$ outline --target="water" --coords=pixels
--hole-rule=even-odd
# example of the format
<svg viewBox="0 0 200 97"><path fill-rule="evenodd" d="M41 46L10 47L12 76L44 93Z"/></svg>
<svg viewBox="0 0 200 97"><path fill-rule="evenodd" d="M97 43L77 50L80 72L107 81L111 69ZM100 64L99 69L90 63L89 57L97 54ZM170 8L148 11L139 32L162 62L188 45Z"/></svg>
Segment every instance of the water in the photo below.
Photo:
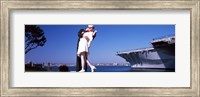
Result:
<svg viewBox="0 0 200 97"><path fill-rule="evenodd" d="M129 66L96 66L96 70L95 68L94 72L130 72L131 71L131 67ZM91 72L91 70L88 66L87 71L87 72ZM75 67L71 67L70 69L75 70Z"/></svg>
<svg viewBox="0 0 200 97"><path fill-rule="evenodd" d="M131 72L131 67L129 66L96 66L97 69L95 69L95 72ZM69 71L76 71L76 67L74 66L68 66ZM52 66L51 69L51 71L59 71L59 68L56 66ZM87 71L87 72L91 72L91 70L88 66ZM44 68L47 69L47 67Z"/></svg>
<svg viewBox="0 0 200 97"><path fill-rule="evenodd" d="M175 72L175 70L171 70L157 69L132 69L131 66L96 66L97 69L94 70L94 72ZM52 66L51 69L51 71L56 71L54 72L59 71L59 68L56 66ZM76 71L76 67L74 66L68 66L69 71ZM91 72L91 70L88 66L87 71L87 72ZM44 68L47 69L47 67Z"/></svg>

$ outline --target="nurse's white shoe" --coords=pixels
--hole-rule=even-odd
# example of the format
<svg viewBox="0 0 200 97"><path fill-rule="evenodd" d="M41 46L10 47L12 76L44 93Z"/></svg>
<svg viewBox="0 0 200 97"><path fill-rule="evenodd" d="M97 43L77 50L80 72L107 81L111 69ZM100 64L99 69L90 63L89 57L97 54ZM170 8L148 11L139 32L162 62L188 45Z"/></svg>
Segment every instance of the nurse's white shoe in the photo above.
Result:
<svg viewBox="0 0 200 97"><path fill-rule="evenodd" d="M81 70L78 72L85 72L85 70Z"/></svg>
<svg viewBox="0 0 200 97"><path fill-rule="evenodd" d="M91 72L93 72L95 71L93 70L97 68L94 66L91 67Z"/></svg>

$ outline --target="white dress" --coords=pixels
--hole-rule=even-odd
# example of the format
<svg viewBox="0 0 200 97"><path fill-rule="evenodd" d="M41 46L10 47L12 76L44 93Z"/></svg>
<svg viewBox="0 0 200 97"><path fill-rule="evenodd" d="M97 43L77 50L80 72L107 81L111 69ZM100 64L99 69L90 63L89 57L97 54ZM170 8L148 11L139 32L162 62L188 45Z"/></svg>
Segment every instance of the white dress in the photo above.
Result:
<svg viewBox="0 0 200 97"><path fill-rule="evenodd" d="M83 37L80 39L78 49L77 54L79 57L82 52L86 52L89 53L89 48L88 47L91 43L93 39L93 32L85 32L83 35ZM89 40L85 39L84 36L86 36L87 36Z"/></svg>

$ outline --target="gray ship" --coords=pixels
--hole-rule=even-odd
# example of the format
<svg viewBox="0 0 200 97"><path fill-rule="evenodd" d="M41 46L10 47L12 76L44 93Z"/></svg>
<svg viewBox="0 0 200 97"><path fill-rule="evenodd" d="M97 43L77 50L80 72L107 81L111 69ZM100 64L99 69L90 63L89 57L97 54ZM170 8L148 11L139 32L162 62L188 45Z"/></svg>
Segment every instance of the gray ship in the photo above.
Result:
<svg viewBox="0 0 200 97"><path fill-rule="evenodd" d="M175 71L175 37L174 35L172 36L165 37L154 39L151 41L152 47L140 49L131 50L125 51L121 51L117 52L117 55L123 58L132 65L133 70L139 70L143 69L143 70L147 69L162 70L166 70Z"/></svg>

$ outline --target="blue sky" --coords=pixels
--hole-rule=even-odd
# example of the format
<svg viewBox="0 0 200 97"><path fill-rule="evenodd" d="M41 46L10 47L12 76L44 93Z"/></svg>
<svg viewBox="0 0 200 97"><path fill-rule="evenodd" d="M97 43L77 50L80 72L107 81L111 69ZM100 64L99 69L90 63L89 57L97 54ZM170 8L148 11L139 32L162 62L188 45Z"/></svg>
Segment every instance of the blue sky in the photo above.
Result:
<svg viewBox="0 0 200 97"><path fill-rule="evenodd" d="M125 63L126 61L122 58L116 55L116 52L119 51L129 50L147 47L151 47L150 41L154 38L156 38L175 34L175 25L95 25L95 29L98 31L96 37L93 41L89 50L90 51L89 60L93 63L115 63L113 62L121 63ZM76 51L78 38L77 34L78 32L81 28L85 28L88 26L86 25L39 25L44 31L47 41L43 47L39 47L30 51L30 52L25 55L25 60L26 64L30 60L36 63L45 63L49 62L54 63L75 63L76 61Z"/></svg>

